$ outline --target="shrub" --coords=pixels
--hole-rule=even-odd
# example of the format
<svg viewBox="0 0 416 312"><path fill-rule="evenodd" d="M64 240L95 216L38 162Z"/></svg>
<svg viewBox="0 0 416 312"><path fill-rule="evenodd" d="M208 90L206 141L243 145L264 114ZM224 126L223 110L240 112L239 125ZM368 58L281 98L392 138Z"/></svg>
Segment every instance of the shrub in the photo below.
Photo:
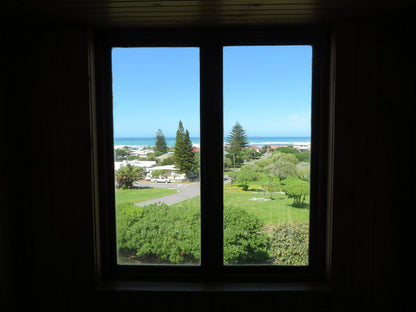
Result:
<svg viewBox="0 0 416 312"><path fill-rule="evenodd" d="M249 184L251 181L255 181L259 180L260 176L259 169L254 165L249 164L251 165L245 165L237 172L236 177L236 183L241 186L242 186L244 191L248 191Z"/></svg>
<svg viewBox="0 0 416 312"><path fill-rule="evenodd" d="M239 208L229 207L224 210L224 261L228 264L244 264L257 263L255 264L265 263L269 258L268 250L269 242L267 235L262 232L263 223L260 219Z"/></svg>
<svg viewBox="0 0 416 312"><path fill-rule="evenodd" d="M190 263L197 263L200 258L200 207L170 206L163 203L154 204L144 207L138 207L131 203L117 205L117 238L119 255L135 255L143 262L169 263L173 264ZM264 263L270 258L267 251L269 246L268 236L261 232L263 224L260 220L241 209L235 208L226 208L224 216L224 257L225 263L233 264L254 263Z"/></svg>
<svg viewBox="0 0 416 312"><path fill-rule="evenodd" d="M163 203L159 203L140 208L130 205L119 205L117 208L117 241L120 254L126 252L133 253L140 259L146 262L146 259L154 259L158 262L167 263L196 263L200 257L200 216L199 209L182 207L170 207ZM137 212L129 211L135 208Z"/></svg>
<svg viewBox="0 0 416 312"><path fill-rule="evenodd" d="M152 177L156 178L161 177L165 177L166 175L166 174L165 170L161 169L162 170L155 170L150 173L152 173Z"/></svg>
<svg viewBox="0 0 416 312"><path fill-rule="evenodd" d="M129 189L133 188L133 182L138 180L142 178L144 175L144 170L143 168L134 166L130 164L129 163L126 167L120 168L120 169L116 171L116 180L119 187L124 188L129 188Z"/></svg>
<svg viewBox="0 0 416 312"><path fill-rule="evenodd" d="M130 229L132 225L133 225L141 219L143 215L143 209L134 205L133 203L125 203L117 205L117 243L122 252L128 252L129 248L127 242L130 241L133 234Z"/></svg>
<svg viewBox="0 0 416 312"><path fill-rule="evenodd" d="M308 265L308 259L309 227L308 222L293 222L295 223L283 224L276 227L273 238L271 249L271 255L273 263L280 265Z"/></svg>
<svg viewBox="0 0 416 312"><path fill-rule="evenodd" d="M309 183L298 178L289 178L284 180L282 184L282 188L289 198L293 199L293 206L297 207L301 207L309 193L310 186Z"/></svg>

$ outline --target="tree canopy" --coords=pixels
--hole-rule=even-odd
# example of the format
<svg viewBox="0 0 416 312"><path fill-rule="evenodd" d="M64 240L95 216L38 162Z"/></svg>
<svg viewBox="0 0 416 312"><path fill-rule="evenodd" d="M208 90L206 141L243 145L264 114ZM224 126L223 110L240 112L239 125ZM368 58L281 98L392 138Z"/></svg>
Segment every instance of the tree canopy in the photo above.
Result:
<svg viewBox="0 0 416 312"><path fill-rule="evenodd" d="M185 132L183 125L180 120L178 128L176 135L176 140L174 152L174 163L177 168L188 177L191 172L195 169L195 160L193 150L192 142L190 139L189 131L187 129Z"/></svg>
<svg viewBox="0 0 416 312"><path fill-rule="evenodd" d="M248 144L248 140L245 131L241 125L237 121L231 131L227 139L229 146L227 149L228 155L226 156L232 159L233 164L234 168L236 166L234 165L243 163L244 158L250 158L246 156L248 155L244 155L244 150Z"/></svg>
<svg viewBox="0 0 416 312"><path fill-rule="evenodd" d="M243 128L239 123L240 122L236 122L231 131L229 136L228 137L228 141L230 145L229 148L229 153L233 154L237 154L242 151L242 149L246 147L248 145L248 141L247 136L244 129Z"/></svg>
<svg viewBox="0 0 416 312"><path fill-rule="evenodd" d="M119 187L124 188L133 188L133 182L137 180L138 180L144 176L144 169L140 167L134 166L130 164L126 165L128 166L119 169L116 173L116 180Z"/></svg>
<svg viewBox="0 0 416 312"><path fill-rule="evenodd" d="M288 198L294 199L293 200L293 205L297 207L299 207L303 205L305 199L309 194L310 188L309 183L298 178L289 178L284 180L283 187L283 191L287 194Z"/></svg>
<svg viewBox="0 0 416 312"><path fill-rule="evenodd" d="M167 143L166 145L165 137L161 129L158 129L156 134L155 151L155 152L159 152L163 154L165 154L168 150Z"/></svg>

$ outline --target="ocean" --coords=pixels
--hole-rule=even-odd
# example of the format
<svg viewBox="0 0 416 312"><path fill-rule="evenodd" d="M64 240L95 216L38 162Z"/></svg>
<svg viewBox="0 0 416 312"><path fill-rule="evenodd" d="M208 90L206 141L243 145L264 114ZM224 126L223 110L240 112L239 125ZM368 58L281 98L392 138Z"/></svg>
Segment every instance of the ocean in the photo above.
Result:
<svg viewBox="0 0 416 312"><path fill-rule="evenodd" d="M310 142L310 137L248 137L249 145L254 146L260 147L264 145L291 145L295 142ZM151 138L114 138L114 144L115 148L125 146L136 147L155 146L155 138L153 137ZM168 146L175 146L175 138L166 137L165 140ZM195 146L199 146L200 142L200 139L196 137L191 137L191 141Z"/></svg>

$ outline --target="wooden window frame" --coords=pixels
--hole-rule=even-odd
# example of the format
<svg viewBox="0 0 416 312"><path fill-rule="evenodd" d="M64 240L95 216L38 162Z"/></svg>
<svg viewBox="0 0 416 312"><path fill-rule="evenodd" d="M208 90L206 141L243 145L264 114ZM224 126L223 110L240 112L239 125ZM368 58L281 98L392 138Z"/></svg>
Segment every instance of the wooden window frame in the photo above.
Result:
<svg viewBox="0 0 416 312"><path fill-rule="evenodd" d="M301 282L323 281L329 272L330 252L331 179L330 171L332 160L330 126L331 122L328 95L329 48L326 28L314 27L258 29L200 29L108 30L96 32L94 46L95 78L95 103L92 108L94 148L96 205L95 209L96 223L96 259L97 277L105 280L120 281L245 282ZM313 50L312 67L312 128L310 228L309 266L250 265L223 265L222 245L223 233L223 85L222 74L223 46L246 46L249 45L311 45ZM175 265L117 265L115 221L114 175L111 58L112 47L198 47L200 51L200 132L201 190L201 262L199 266Z"/></svg>

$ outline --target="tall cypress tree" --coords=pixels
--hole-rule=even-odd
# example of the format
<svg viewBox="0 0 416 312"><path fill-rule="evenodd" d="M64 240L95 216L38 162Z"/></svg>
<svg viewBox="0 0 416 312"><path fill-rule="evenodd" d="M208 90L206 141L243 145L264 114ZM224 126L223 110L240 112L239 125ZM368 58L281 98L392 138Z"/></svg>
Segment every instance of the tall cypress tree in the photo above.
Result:
<svg viewBox="0 0 416 312"><path fill-rule="evenodd" d="M168 148L165 139L165 137L161 129L158 129L156 134L155 151L160 152L164 154L168 151Z"/></svg>
<svg viewBox="0 0 416 312"><path fill-rule="evenodd" d="M235 165L243 162L243 159L241 155L244 148L247 147L248 143L248 139L244 129L243 128L239 123L240 122L236 122L236 123L233 127L227 140L230 145L227 151L232 155L232 159L234 167L235 167Z"/></svg>
<svg viewBox="0 0 416 312"><path fill-rule="evenodd" d="M228 142L230 143L229 152L232 154L237 154L242 151L242 149L246 147L248 144L248 139L244 129L243 128L239 123L240 122L236 122L236 123L233 127L228 138Z"/></svg>
<svg viewBox="0 0 416 312"><path fill-rule="evenodd" d="M183 125L180 120L178 128L176 135L176 140L174 154L174 160L175 166L181 171L179 172L185 173L188 178L190 171L191 173L195 166L194 154L192 150L193 149L192 145L192 141L190 139L189 130L184 131Z"/></svg>

